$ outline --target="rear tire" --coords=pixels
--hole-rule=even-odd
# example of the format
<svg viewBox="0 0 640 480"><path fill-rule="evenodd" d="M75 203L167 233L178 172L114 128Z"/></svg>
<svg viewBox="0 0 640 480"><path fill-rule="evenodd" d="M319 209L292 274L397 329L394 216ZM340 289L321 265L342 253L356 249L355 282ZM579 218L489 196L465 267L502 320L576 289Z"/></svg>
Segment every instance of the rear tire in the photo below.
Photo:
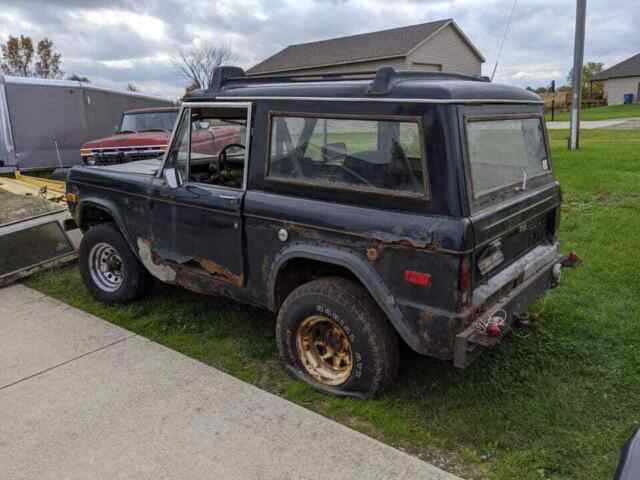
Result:
<svg viewBox="0 0 640 480"><path fill-rule="evenodd" d="M107 304L120 303L126 303L142 297L147 291L151 283L151 277L135 256L119 230L111 223L103 223L90 228L83 237L79 249L79 268L85 285L95 299Z"/></svg>
<svg viewBox="0 0 640 480"><path fill-rule="evenodd" d="M399 343L397 334L381 310L363 287L347 279L335 277L315 280L298 287L286 298L279 311L276 328L276 336L281 359L296 378L300 378L321 391L334 394L370 398L395 384L399 365Z"/></svg>

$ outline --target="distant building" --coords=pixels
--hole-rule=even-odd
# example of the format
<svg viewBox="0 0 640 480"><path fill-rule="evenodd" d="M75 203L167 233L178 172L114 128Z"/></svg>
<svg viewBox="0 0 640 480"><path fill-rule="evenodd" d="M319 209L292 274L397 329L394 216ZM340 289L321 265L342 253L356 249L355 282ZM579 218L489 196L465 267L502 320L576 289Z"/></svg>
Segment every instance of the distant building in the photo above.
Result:
<svg viewBox="0 0 640 480"><path fill-rule="evenodd" d="M604 94L608 101L608 105L619 105L630 101L635 103L640 102L640 53L602 72L594 77L594 80L604 81Z"/></svg>
<svg viewBox="0 0 640 480"><path fill-rule="evenodd" d="M374 71L382 65L408 70L455 72L474 75L481 75L481 67L485 59L477 48L452 19L447 19L428 23L289 46L248 70L248 75L276 75L317 74L368 71Z"/></svg>

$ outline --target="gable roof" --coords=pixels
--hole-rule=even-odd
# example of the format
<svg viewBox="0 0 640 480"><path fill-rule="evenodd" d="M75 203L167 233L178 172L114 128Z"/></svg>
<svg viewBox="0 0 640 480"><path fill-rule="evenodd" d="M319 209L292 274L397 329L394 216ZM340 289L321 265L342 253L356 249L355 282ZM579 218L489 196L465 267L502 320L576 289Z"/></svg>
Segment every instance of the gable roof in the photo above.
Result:
<svg viewBox="0 0 640 480"><path fill-rule="evenodd" d="M291 45L249 69L248 74L263 74L341 64L346 64L379 59L402 57L446 27L452 25L460 35L463 40L481 61L486 60L452 19L445 19L437 21L373 32L336 38L320 41Z"/></svg>
<svg viewBox="0 0 640 480"><path fill-rule="evenodd" d="M594 75L594 80L605 80L615 78L631 77L640 76L640 53L639 53L608 69L603 71L595 76Z"/></svg>

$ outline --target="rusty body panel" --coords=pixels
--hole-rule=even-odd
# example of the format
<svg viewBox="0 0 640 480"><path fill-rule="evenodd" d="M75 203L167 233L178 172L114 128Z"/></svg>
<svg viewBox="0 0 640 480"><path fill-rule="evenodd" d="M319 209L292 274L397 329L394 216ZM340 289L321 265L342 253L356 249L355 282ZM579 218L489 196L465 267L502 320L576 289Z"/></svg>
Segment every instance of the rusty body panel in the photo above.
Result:
<svg viewBox="0 0 640 480"><path fill-rule="evenodd" d="M559 218L560 190L549 172L548 182L534 183L529 191L513 193L490 205L476 205L470 195L466 146L462 142L465 114L505 115L540 116L542 107L528 97L509 105L477 102L471 107L456 104L448 97L433 102L404 100L372 102L358 100L360 86L355 82L340 86L343 92L353 88L351 100L311 101L300 93L297 98L257 95L247 108L248 150L242 189L188 182L174 187L164 178L162 167L148 173L109 169L73 168L68 183L80 201L71 207L78 225L86 229L102 212L119 226L134 252L150 272L160 280L203 293L226 296L277 311L285 297L298 286L320 276L346 276L362 284L403 339L416 352L451 361L462 343L458 336L502 299L496 298L481 305L473 304L473 292L540 244L554 244ZM371 189L315 185L300 181L278 182L268 176L273 112L300 117L418 119L421 126L419 144L424 151L420 160L427 188L418 195L401 195L389 189L382 194ZM488 245L499 239L504 247L505 262L482 275L476 265ZM429 282L422 285L406 281L407 270L428 276ZM224 99L200 98L200 103L185 103L183 113L191 109ZM532 281L536 295L548 288L546 279ZM523 284L516 279L497 293L505 294ZM460 95L465 82L456 82L449 95ZM230 105L248 100L230 95L223 100ZM468 278L462 279L463 266L468 266ZM529 300L533 297L525 292L517 298ZM433 89L432 95L444 95L444 90ZM492 96L499 91L490 84ZM412 89L410 81L401 88ZM277 88L305 89L301 86ZM322 90L315 86L312 94Z"/></svg>

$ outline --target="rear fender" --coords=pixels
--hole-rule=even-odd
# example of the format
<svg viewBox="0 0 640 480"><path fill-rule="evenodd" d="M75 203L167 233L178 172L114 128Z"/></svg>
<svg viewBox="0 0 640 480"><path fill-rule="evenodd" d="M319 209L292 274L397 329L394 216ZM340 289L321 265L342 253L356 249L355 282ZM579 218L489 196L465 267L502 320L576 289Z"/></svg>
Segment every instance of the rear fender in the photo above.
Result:
<svg viewBox="0 0 640 480"><path fill-rule="evenodd" d="M280 271L288 261L303 258L323 262L346 268L359 280L385 314L403 340L414 350L420 350L420 340L415 331L411 329L402 312L395 298L386 286L379 275L368 263L366 259L348 251L333 247L303 244L295 244L286 248L277 255L273 263L268 279L269 307L274 311L276 306L276 282Z"/></svg>

